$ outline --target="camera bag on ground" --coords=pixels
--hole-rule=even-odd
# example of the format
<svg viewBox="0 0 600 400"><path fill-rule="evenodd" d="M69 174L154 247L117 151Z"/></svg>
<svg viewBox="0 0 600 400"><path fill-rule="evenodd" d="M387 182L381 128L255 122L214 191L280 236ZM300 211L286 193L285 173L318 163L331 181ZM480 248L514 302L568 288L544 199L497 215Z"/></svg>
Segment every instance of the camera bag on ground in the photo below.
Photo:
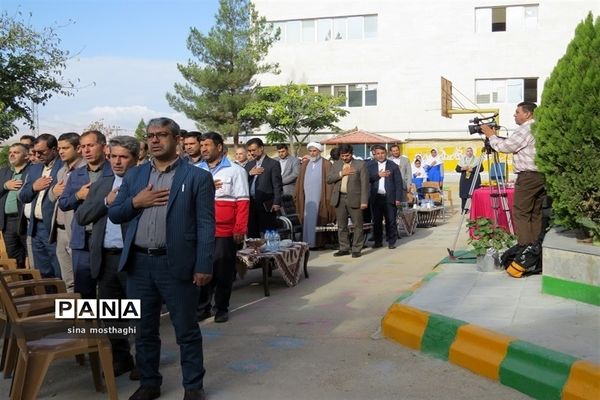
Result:
<svg viewBox="0 0 600 400"><path fill-rule="evenodd" d="M542 247L539 241L527 246L516 245L508 249L501 257L501 263L509 275L515 278L520 278L522 277L541 273L542 269Z"/></svg>

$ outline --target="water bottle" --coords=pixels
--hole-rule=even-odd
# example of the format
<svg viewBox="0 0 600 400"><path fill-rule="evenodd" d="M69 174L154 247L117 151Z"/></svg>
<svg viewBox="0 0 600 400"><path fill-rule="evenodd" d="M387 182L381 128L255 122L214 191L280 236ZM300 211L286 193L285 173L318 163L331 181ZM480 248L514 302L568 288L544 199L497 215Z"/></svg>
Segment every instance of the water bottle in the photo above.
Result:
<svg viewBox="0 0 600 400"><path fill-rule="evenodd" d="M266 251L270 252L272 249L273 244L272 243L272 232L269 230L267 230L264 235L264 238L266 242Z"/></svg>
<svg viewBox="0 0 600 400"><path fill-rule="evenodd" d="M280 248L280 236L277 230L273 231L273 241L272 239L273 245L273 251L278 251Z"/></svg>

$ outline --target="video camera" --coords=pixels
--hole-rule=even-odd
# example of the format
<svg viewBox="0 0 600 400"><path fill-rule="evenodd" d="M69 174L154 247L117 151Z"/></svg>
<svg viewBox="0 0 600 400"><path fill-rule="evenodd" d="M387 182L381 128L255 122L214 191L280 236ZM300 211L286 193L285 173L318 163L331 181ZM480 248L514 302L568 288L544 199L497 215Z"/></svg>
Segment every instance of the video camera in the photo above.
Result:
<svg viewBox="0 0 600 400"><path fill-rule="evenodd" d="M468 125L468 130L471 135L476 134L482 134L481 127L482 125L486 125L494 129L499 128L494 119L499 115L495 114L489 117L480 118L476 117L469 121L470 125Z"/></svg>

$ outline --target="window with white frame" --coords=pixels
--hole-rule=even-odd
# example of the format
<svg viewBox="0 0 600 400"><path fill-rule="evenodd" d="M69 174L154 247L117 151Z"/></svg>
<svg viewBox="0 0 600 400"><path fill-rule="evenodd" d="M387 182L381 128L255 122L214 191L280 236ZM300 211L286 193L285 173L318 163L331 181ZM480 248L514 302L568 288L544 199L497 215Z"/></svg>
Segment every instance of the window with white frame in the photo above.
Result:
<svg viewBox="0 0 600 400"><path fill-rule="evenodd" d="M475 96L477 104L506 103L517 103L525 101L537 102L537 82L538 78L514 78L512 79L483 79L475 81Z"/></svg>
<svg viewBox="0 0 600 400"><path fill-rule="evenodd" d="M309 42L321 42L333 40L359 40L375 38L377 35L377 15L364 15L360 16L337 17L325 18L282 21L273 21L274 29L280 28L280 33L279 41L288 43Z"/></svg>
<svg viewBox="0 0 600 400"><path fill-rule="evenodd" d="M538 21L538 4L532 4L530 5L520 5L501 7L488 7L475 9L475 30L477 33L490 32L516 32L536 29Z"/></svg>
<svg viewBox="0 0 600 400"><path fill-rule="evenodd" d="M337 84L323 85L323 84L312 86L316 92L325 95L331 95L345 98L344 101L341 105L343 107L352 107L377 106L377 91L378 85L375 83L355 83L353 84Z"/></svg>

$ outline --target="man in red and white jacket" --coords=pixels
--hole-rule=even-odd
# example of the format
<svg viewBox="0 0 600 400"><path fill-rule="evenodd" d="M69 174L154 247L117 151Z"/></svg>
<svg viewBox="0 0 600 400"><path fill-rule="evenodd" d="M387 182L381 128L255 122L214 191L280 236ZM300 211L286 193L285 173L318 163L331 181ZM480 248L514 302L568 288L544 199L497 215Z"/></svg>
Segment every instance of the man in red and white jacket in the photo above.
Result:
<svg viewBox="0 0 600 400"><path fill-rule="evenodd" d="M214 292L215 322L219 323L229 321L228 310L235 270L236 245L242 242L247 231L249 210L249 190L247 173L243 168L229 160L224 154L224 145L222 137L218 133L212 132L203 133L200 140L202 160L197 166L212 173L216 188L215 197L216 240L213 256L213 278L209 284L201 288L200 303L198 309L198 319L202 320L210 317L212 310L212 297Z"/></svg>

